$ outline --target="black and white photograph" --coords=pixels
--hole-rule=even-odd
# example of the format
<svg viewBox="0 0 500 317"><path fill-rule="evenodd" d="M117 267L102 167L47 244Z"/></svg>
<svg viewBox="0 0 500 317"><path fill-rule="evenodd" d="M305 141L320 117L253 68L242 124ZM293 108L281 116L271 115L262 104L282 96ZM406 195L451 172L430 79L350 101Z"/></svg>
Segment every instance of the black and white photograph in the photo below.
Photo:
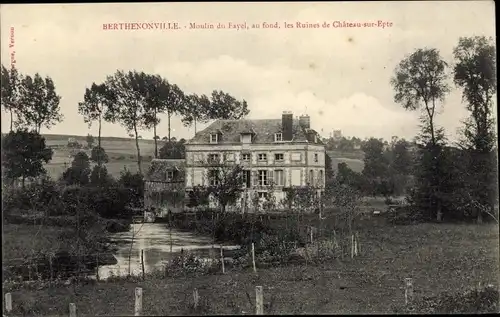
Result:
<svg viewBox="0 0 500 317"><path fill-rule="evenodd" d="M0 4L1 76L2 260L3 316L142 316L420 314L479 314L500 312L498 140L495 5L494 1L409 1L271 2L173 2Z"/></svg>

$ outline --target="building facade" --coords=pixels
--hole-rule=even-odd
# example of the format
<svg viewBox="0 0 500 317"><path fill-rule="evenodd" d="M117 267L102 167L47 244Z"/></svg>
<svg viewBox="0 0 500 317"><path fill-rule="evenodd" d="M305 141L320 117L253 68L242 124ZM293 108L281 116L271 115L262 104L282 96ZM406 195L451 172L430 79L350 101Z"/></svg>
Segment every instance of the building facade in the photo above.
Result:
<svg viewBox="0 0 500 317"><path fill-rule="evenodd" d="M284 112L281 119L247 120L218 120L204 130L197 133L194 138L186 143L186 191L192 190L196 186L209 186L211 181L210 175L211 171L205 162L213 162L229 165L233 164L242 166L245 191L234 207L239 209L248 207L252 209L252 197L258 196L263 198L271 192L275 197L277 202L281 202L286 196L286 188L297 186L313 186L319 194L323 191L325 184L325 146L317 132L310 127L310 116L304 116L294 119L293 114L289 112Z"/></svg>
<svg viewBox="0 0 500 317"><path fill-rule="evenodd" d="M144 200L145 214L145 219L160 217L164 218L168 216L169 211L174 213L183 211L185 198L185 159L153 159L149 168L145 176Z"/></svg>

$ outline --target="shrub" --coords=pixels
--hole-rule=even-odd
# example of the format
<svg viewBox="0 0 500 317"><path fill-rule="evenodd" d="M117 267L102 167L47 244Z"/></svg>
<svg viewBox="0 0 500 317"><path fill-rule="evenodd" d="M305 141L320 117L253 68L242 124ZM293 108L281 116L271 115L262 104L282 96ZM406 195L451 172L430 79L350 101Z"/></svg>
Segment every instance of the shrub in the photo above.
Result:
<svg viewBox="0 0 500 317"><path fill-rule="evenodd" d="M105 187L111 186L115 184L115 180L114 179L108 172L106 166L102 165L102 166L97 165L96 164L92 170L90 177L90 185L94 186Z"/></svg>
<svg viewBox="0 0 500 317"><path fill-rule="evenodd" d="M171 277L175 277L180 275L189 274L200 274L198 275L211 274L220 271L221 264L220 261L215 261L208 259L204 259L197 256L189 252L185 252L184 254L174 257L172 260L165 262L165 276Z"/></svg>
<svg viewBox="0 0 500 317"><path fill-rule="evenodd" d="M434 297L425 297L408 307L403 308L401 313L440 314L450 314L469 313L473 314L478 313L498 313L499 309L499 293L498 288L490 286L482 289L467 290L461 293L450 294L448 293L443 293Z"/></svg>
<svg viewBox="0 0 500 317"><path fill-rule="evenodd" d="M386 214L386 218L389 223L395 225L409 225L418 223L422 221L421 213L416 212L415 208L412 204L407 206L399 206L395 208L391 208Z"/></svg>
<svg viewBox="0 0 500 317"><path fill-rule="evenodd" d="M90 198L88 204L90 208L98 213L102 218L128 218L128 213L126 208L129 203L130 198L128 190L121 186L110 186L105 188L93 187L85 187L83 191L86 191L86 197Z"/></svg>
<svg viewBox="0 0 500 317"><path fill-rule="evenodd" d="M131 222L128 220L118 220L112 219L114 220L108 220L105 225L106 232L107 231L111 233L123 232L127 232L129 231L131 226Z"/></svg>
<svg viewBox="0 0 500 317"><path fill-rule="evenodd" d="M56 183L48 179L42 179L41 183L36 182L29 184L24 188L10 187L4 187L2 195L3 208L8 214L18 210L25 210L48 211L48 215L56 215L61 213L62 209L60 202L60 188Z"/></svg>
<svg viewBox="0 0 500 317"><path fill-rule="evenodd" d="M144 191L144 185L143 176L139 173L133 173L127 170L122 171L119 180L118 178L118 183L129 191L130 198L128 201L131 207L143 207Z"/></svg>

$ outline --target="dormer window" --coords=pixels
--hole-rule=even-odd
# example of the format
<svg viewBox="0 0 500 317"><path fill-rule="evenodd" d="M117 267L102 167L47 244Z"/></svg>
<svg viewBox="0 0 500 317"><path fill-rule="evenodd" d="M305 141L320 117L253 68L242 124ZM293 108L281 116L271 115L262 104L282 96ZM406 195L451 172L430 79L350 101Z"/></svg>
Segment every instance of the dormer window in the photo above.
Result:
<svg viewBox="0 0 500 317"><path fill-rule="evenodd" d="M218 143L218 134L216 133L214 133L210 135L210 143Z"/></svg>
<svg viewBox="0 0 500 317"><path fill-rule="evenodd" d="M166 174L167 180L172 180L174 176L174 172L170 170L169 172L168 170Z"/></svg>
<svg viewBox="0 0 500 317"><path fill-rule="evenodd" d="M275 133L275 142L279 142L283 141L282 133Z"/></svg>
<svg viewBox="0 0 500 317"><path fill-rule="evenodd" d="M242 133L241 136L241 143L248 144L248 143L252 143L252 134L248 133Z"/></svg>

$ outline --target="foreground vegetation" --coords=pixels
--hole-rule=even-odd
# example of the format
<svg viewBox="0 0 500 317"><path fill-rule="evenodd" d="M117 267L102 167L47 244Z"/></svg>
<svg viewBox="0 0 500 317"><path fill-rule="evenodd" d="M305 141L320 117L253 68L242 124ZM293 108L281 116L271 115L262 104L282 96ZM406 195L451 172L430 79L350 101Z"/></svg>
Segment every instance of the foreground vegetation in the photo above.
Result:
<svg viewBox="0 0 500 317"><path fill-rule="evenodd" d="M417 302L413 312L449 313L454 312L472 313L498 310L498 230L498 226L491 225L423 224L411 226L389 226L382 224L365 227L361 232L362 253L353 259L331 260L326 263L265 268L258 267L257 275L246 269L229 268L225 275L213 274L198 276L189 274L166 278L161 274L147 276L146 280L119 278L109 282L88 282L67 286L63 285L42 289L31 288L11 289L13 299L14 315L28 315L35 316L67 314L69 303L76 303L79 316L114 315L130 315L133 311L135 287L143 287L143 297L144 315L157 315L174 314L187 315L195 313L192 308L192 293L194 288L198 288L200 296L200 314L254 314L255 285L264 286L265 313L275 314L356 313L391 313L404 311L404 279L411 276L414 280L415 298ZM464 301L464 291L476 287L480 281L484 285L490 283L495 286L495 291L485 291L482 296L468 296L474 300ZM461 302L461 306L446 304L451 302L426 297L442 296L443 291ZM438 302L436 306L430 308L420 303L421 300Z"/></svg>

